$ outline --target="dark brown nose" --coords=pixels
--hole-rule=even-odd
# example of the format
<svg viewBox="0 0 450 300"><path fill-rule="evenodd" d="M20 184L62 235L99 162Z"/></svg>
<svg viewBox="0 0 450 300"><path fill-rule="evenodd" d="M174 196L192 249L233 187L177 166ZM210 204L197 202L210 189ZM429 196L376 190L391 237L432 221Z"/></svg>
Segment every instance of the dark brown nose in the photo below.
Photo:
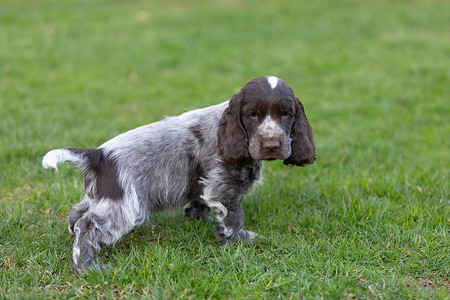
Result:
<svg viewBox="0 0 450 300"><path fill-rule="evenodd" d="M281 145L280 141L277 139L268 139L263 141L263 147L265 150L274 151L279 149Z"/></svg>

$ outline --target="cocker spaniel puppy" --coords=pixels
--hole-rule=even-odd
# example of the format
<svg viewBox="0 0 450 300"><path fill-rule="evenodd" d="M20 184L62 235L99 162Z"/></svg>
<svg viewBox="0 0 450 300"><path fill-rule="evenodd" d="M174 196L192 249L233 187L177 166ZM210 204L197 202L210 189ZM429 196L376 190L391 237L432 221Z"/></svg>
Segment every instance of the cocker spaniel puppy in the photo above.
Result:
<svg viewBox="0 0 450 300"><path fill-rule="evenodd" d="M81 202L74 206L68 215L69 229L74 236L73 253L74 272L78 274L85 269L100 267L95 260L95 256L103 247L113 244L136 229L155 212L184 205L184 216L210 221L210 211L214 209L216 224L215 234L222 243L235 243L239 241L253 242L257 235L253 232L244 230L243 196L261 175L264 160L282 159L286 165L304 166L315 161L315 148L312 129L304 112L303 106L287 83L276 77L257 77L246 85L228 101L205 108L191 111L125 132L106 142L96 149L58 149L48 152L43 159L43 167L56 169L59 164L68 161L81 167L85 175L85 195Z"/></svg>

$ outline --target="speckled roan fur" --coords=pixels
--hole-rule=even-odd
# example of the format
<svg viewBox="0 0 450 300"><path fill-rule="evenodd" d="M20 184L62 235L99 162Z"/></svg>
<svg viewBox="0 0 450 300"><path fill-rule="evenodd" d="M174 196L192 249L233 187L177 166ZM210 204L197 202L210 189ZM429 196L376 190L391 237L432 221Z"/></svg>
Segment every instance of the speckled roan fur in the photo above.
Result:
<svg viewBox="0 0 450 300"><path fill-rule="evenodd" d="M79 273L85 269L100 267L95 260L96 254L104 247L115 243L138 227L155 212L185 205L184 212L186 217L209 221L211 209L215 212L216 235L222 243L234 243L241 241L253 242L258 235L252 232L244 230L243 197L253 184L260 179L264 160L283 159L285 164L302 166L312 163L315 158L315 147L311 128L304 113L303 107L287 83L275 77L259 77L250 82L230 100L217 105L195 110L126 132L108 141L96 149L58 149L50 151L43 159L43 167L54 167L67 160L82 167L85 173L85 195L81 202L73 207L69 215L69 230L74 234L73 257L75 273Z"/></svg>

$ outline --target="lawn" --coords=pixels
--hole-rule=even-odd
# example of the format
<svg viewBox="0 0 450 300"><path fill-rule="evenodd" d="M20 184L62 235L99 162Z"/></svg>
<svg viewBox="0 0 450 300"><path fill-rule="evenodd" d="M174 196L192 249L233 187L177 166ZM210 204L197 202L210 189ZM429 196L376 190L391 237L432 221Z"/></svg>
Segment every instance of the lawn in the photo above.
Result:
<svg viewBox="0 0 450 300"><path fill-rule="evenodd" d="M160 299L187 298L229 298L420 299L425 298L450 299L450 198L448 187L450 164L450 0L374 1L290 1L223 0L113 1L1 0L0 17L0 298L127 298L142 297ZM98 260L112 267L77 278L72 271L71 251L72 239L67 230L67 214L83 195L83 174L68 164L61 167L58 174L40 167L42 156L51 149L63 147L96 147L123 131L192 109L215 104L228 99L247 82L261 75L277 75L289 83L301 99L315 134L318 161L306 168L286 167L280 162L266 163L264 184L256 187L244 200L246 228L264 236L255 245L221 246L214 236L214 224L183 220L181 209L156 215L149 226L145 226L101 253Z"/></svg>

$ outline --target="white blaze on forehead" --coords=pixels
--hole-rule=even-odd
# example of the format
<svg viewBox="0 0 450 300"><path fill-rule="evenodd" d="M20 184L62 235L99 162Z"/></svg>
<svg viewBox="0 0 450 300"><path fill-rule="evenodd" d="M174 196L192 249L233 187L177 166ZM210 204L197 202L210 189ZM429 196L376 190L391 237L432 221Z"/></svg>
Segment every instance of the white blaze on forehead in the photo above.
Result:
<svg viewBox="0 0 450 300"><path fill-rule="evenodd" d="M274 76L269 76L267 79L272 89L274 89L277 85L279 80L280 79Z"/></svg>

